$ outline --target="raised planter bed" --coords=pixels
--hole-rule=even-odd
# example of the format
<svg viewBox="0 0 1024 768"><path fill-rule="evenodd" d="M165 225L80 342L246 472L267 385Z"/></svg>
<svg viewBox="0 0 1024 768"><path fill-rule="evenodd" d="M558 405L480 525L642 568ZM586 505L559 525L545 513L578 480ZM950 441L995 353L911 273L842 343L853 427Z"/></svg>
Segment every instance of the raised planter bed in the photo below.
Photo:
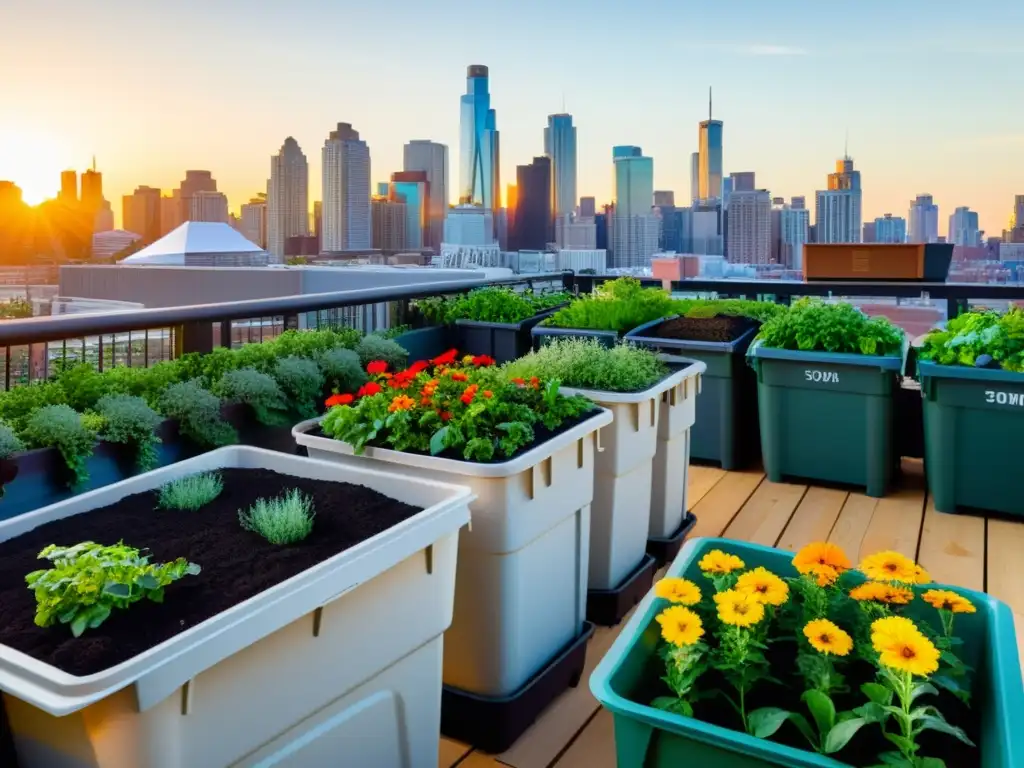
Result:
<svg viewBox="0 0 1024 768"><path fill-rule="evenodd" d="M741 468L757 460L759 453L759 434L755 375L745 361L746 353L757 332L756 323L748 318L721 316L713 318L670 317L642 325L626 334L626 340L664 353L701 361L708 367L701 379L700 395L696 403L696 420L690 432L690 456L695 459L717 463L726 471Z"/></svg>
<svg viewBox="0 0 1024 768"><path fill-rule="evenodd" d="M565 387L566 394L583 394L614 413L614 422L600 433L602 449L597 456L594 496L591 512L588 619L604 625L617 624L651 584L655 562L645 554L653 520L657 537L669 537L680 527L685 511L688 430L693 421L693 403L697 388L696 381L704 370L703 363L689 361L675 366L670 374L643 392L617 393ZM657 494L655 490L655 466L660 452L662 472L657 479ZM656 495L661 503L651 505Z"/></svg>
<svg viewBox="0 0 1024 768"><path fill-rule="evenodd" d="M454 323L455 341L454 346L462 352L478 355L487 355L493 358L500 364L506 363L528 353L532 346L532 329L564 305L560 305L546 310L517 323L502 323L460 319Z"/></svg>
<svg viewBox="0 0 1024 768"><path fill-rule="evenodd" d="M660 678L664 673L664 663L658 656L659 626L655 618L669 603L651 593L646 597L595 670L589 681L592 693L614 717L616 765L621 768L666 768L684 765L738 768L777 766L793 768L842 768L850 763L839 759L800 748L806 744L794 729L779 732L768 741L715 723L651 707L651 699L662 691ZM1024 696L1012 613L1007 605L982 593L956 587L946 587L972 601L978 613L956 615L956 635L964 640L957 653L976 672L971 708L980 724L976 751L941 733L936 744L954 746L946 757L949 767L975 765L985 768L1012 768L1024 764L1024 738L1016 725L1024 705ZM732 540L701 538L689 541L666 575L691 579L703 588L710 588L708 580L702 577L697 564L708 551L719 549L740 556L748 568L762 566L783 577L797 575L791 563L792 553ZM910 619L938 623L936 611L918 599L909 609ZM778 686L771 687L770 703L781 706ZM869 734L885 750L894 748L878 734ZM966 754L979 760L974 764L958 758ZM934 699L928 696L917 703L933 703ZM916 592L931 587L915 587ZM876 759L861 764L877 764Z"/></svg>
<svg viewBox="0 0 1024 768"><path fill-rule="evenodd" d="M768 479L777 483L788 477L864 486L868 496L880 497L884 495L899 462L893 431L893 404L902 363L901 357L801 351L769 348L754 343L748 351L750 362L757 374L762 457Z"/></svg>
<svg viewBox="0 0 1024 768"><path fill-rule="evenodd" d="M578 675L566 674L564 656L585 633L586 590L598 430L612 422L612 413L604 410L504 462L478 463L370 447L357 457L348 444L319 435L319 420L306 421L294 427L295 440L312 456L350 467L373 467L395 471L411 477L430 478L468 486L477 497L471 505L472 527L461 536L453 621L444 643L444 733L498 751L505 750ZM477 704L494 718L488 732L472 732L470 723L456 715ZM569 671L582 670L582 654L573 655Z"/></svg>
<svg viewBox="0 0 1024 768"><path fill-rule="evenodd" d="M919 361L925 440L925 466L929 491L938 512L953 513L968 507L1024 517L1024 494L1021 490L1015 453L1006 447L1018 444L1024 425L1024 374L1004 370L941 365L926 361Z"/></svg>
<svg viewBox="0 0 1024 768"><path fill-rule="evenodd" d="M59 766L177 768L238 765L327 765L355 752L361 765L436 765L442 634L451 621L458 531L469 519L469 490L364 467L345 467L248 447L227 447L159 469L0 524L0 601L6 621L0 633L0 683L21 768L55 768ZM94 540L105 544L123 535L130 545L149 549L155 562L184 557L203 569L169 586L163 603L137 602L75 640L66 624L42 629L33 625L34 600L24 575L42 564L34 556L44 545ZM239 526L238 509L293 487L311 495L316 515L310 537L292 546L278 547ZM220 470L225 490L199 512L155 509L157 487L195 472Z"/></svg>

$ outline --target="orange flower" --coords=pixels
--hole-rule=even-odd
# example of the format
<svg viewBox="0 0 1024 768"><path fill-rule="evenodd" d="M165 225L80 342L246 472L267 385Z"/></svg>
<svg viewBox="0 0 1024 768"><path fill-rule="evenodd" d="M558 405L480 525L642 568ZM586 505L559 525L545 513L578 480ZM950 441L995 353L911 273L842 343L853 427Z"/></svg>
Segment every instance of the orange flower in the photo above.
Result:
<svg viewBox="0 0 1024 768"><path fill-rule="evenodd" d="M534 376L529 379L529 384L532 388L539 389L540 381L538 377Z"/></svg>
<svg viewBox="0 0 1024 768"><path fill-rule="evenodd" d="M827 586L834 583L843 572L852 568L852 564L840 546L827 542L816 542L807 545L796 554L793 559L793 565L802 574L814 577L819 586Z"/></svg>
<svg viewBox="0 0 1024 768"><path fill-rule="evenodd" d="M407 370L412 374L417 374L425 370L429 367L429 363L426 361L418 361L410 365Z"/></svg>
<svg viewBox="0 0 1024 768"><path fill-rule="evenodd" d="M462 382L468 381L468 376L462 372L456 371L451 374L452 380Z"/></svg>
<svg viewBox="0 0 1024 768"><path fill-rule="evenodd" d="M482 393L483 397L487 399L492 399L493 395L492 391L488 390L484 390Z"/></svg>
<svg viewBox="0 0 1024 768"><path fill-rule="evenodd" d="M405 395L399 395L392 399L388 409L389 412L393 412L403 410L408 410L412 408L416 405L415 401L411 398Z"/></svg>
<svg viewBox="0 0 1024 768"><path fill-rule="evenodd" d="M382 374L386 372L388 367L388 362L381 360L375 360L368 363L366 369L369 374L374 375Z"/></svg>
<svg viewBox="0 0 1024 768"><path fill-rule="evenodd" d="M467 387L461 396L460 399L464 404L469 405L474 398L479 386L474 384Z"/></svg>
<svg viewBox="0 0 1024 768"><path fill-rule="evenodd" d="M352 394L335 394L326 400L325 405L326 407L330 407L348 405L353 402L354 398Z"/></svg>
<svg viewBox="0 0 1024 768"><path fill-rule="evenodd" d="M520 378L514 378L510 380L513 381L511 382L521 387L525 386L525 382L524 379Z"/></svg>

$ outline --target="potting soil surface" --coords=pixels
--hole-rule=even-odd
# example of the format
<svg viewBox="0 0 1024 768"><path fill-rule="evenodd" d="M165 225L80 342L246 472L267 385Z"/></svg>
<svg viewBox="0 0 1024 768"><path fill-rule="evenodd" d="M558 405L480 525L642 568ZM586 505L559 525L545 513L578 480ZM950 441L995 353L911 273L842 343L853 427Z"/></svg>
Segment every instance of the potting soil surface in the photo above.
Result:
<svg viewBox="0 0 1024 768"><path fill-rule="evenodd" d="M755 320L740 316L721 315L710 318L700 318L678 317L665 321L651 331L652 337L707 342L730 342L738 338L757 324Z"/></svg>
<svg viewBox="0 0 1024 768"><path fill-rule="evenodd" d="M107 507L46 524L0 545L0 642L74 675L94 674L129 659L194 626L417 514L421 509L390 498L371 489L347 483L304 479L261 469L225 469L220 472L224 484L221 495L199 511L158 509L155 491L128 496ZM48 544L71 545L86 541L112 546L120 540L150 556L150 563L166 562L182 557L202 567L200 575L186 576L167 587L162 605L144 599L123 610L117 608L99 628L87 630L75 639L68 624L41 628L34 624L36 599L24 580L27 573L49 567L49 562L36 557ZM313 531L303 542L289 546L276 546L239 525L239 511L248 509L260 498L274 498L295 488L311 496L315 513Z"/></svg>

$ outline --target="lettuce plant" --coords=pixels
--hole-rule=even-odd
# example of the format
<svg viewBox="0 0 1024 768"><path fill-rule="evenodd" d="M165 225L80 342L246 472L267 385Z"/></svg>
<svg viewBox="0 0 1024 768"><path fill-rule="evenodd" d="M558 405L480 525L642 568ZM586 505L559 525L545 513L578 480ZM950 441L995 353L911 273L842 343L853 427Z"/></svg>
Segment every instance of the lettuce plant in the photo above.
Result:
<svg viewBox="0 0 1024 768"><path fill-rule="evenodd" d="M805 298L794 303L789 309L764 323L757 337L765 347L805 351L815 351L885 356L902 354L904 331L884 317L871 318L849 303L826 303L818 299Z"/></svg>
<svg viewBox="0 0 1024 768"><path fill-rule="evenodd" d="M1005 314L983 311L965 313L949 320L944 329L931 331L926 337L918 355L922 359L945 365L975 366L986 361L983 356L987 356L997 365L1005 370L1024 373L1024 309L1012 306Z"/></svg>
<svg viewBox="0 0 1024 768"><path fill-rule="evenodd" d="M96 405L96 411L104 420L98 431L100 438L107 441L131 446L136 452L136 466L140 472L145 472L156 467L158 463L158 447L161 442L155 431L164 419L140 397L128 395L109 395L101 398Z"/></svg>
<svg viewBox="0 0 1024 768"><path fill-rule="evenodd" d="M97 434L85 424L81 415L67 405L48 405L38 410L27 419L23 436L31 448L57 448L71 473L68 485L74 487L82 484L88 480L87 461L92 454Z"/></svg>
<svg viewBox="0 0 1024 768"><path fill-rule="evenodd" d="M592 294L582 296L557 312L543 323L551 327L612 331L624 333L645 323L673 314L673 301L667 292L659 288L643 288L638 280L631 278L621 278L599 285Z"/></svg>

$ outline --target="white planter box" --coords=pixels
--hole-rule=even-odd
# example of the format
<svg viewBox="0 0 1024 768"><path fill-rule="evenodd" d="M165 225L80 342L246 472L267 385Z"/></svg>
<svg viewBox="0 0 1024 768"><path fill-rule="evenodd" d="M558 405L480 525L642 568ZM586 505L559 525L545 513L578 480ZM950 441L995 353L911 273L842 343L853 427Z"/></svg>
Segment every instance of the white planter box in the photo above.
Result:
<svg viewBox="0 0 1024 768"><path fill-rule="evenodd" d="M663 503L679 478L667 474L682 458L684 468L688 462L688 440L661 440L662 429L678 438L681 424L685 424L683 401L679 400L680 387L690 391L689 381L703 370L703 363L687 361L687 365L666 377L647 390L635 393L616 393L564 387L565 394L583 394L614 413L614 422L601 432L601 443L605 449L597 458L594 501L591 512L591 542L588 587L597 590L614 590L635 570L645 555L651 520L655 462L659 448L666 452L662 463L667 473L657 478ZM674 405L668 405L672 393L676 393ZM658 423L666 416L667 426L663 428ZM691 402L689 424L693 421L693 406ZM664 394L669 399L660 403ZM664 505L659 515L665 516Z"/></svg>
<svg viewBox="0 0 1024 768"><path fill-rule="evenodd" d="M293 476L361 484L425 511L108 670L76 678L8 647L0 645L0 684L22 768L236 768L261 766L377 768L435 766L439 742L442 634L451 622L458 532L468 522L471 493L466 489L363 467L346 467L249 447L224 448L99 489L0 524L0 540L6 540L45 523L106 506L124 496L152 489L180 476L219 468L264 468Z"/></svg>
<svg viewBox="0 0 1024 768"><path fill-rule="evenodd" d="M598 430L612 421L611 413L604 411L507 462L482 464L367 447L363 456L354 455L349 444L308 433L319 425L319 420L304 421L293 429L297 443L307 448L310 457L328 459L350 466L373 466L469 486L477 498L471 505L471 527L460 537L454 616L444 642L444 684L483 696L504 696L514 692L551 661L552 657L580 634L585 616L590 526L590 507L594 492L595 453Z"/></svg>

